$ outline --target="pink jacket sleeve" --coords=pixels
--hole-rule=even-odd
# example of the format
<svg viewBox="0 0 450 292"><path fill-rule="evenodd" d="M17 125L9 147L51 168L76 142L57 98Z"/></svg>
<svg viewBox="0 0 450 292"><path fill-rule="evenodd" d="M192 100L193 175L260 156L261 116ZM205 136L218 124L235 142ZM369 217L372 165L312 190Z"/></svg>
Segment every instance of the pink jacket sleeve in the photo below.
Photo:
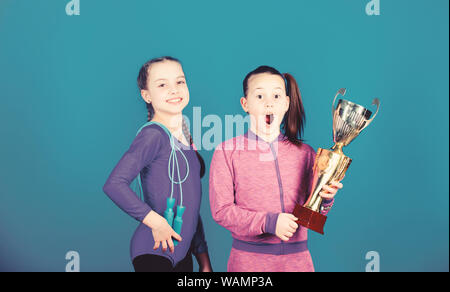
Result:
<svg viewBox="0 0 450 292"><path fill-rule="evenodd" d="M263 212L251 211L240 207L235 204L234 175L231 158L229 156L232 151L223 150L220 144L214 152L210 169L209 185L210 203L213 219L220 225L234 233L240 236L256 236L270 231L266 227L266 223L272 225L277 218L278 214L274 214Z"/></svg>

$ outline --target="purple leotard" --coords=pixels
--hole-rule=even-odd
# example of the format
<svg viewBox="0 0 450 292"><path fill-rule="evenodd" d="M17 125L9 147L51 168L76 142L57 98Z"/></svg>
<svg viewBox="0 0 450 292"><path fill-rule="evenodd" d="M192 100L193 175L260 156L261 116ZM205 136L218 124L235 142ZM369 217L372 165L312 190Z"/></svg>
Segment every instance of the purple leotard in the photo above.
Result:
<svg viewBox="0 0 450 292"><path fill-rule="evenodd" d="M115 167L104 185L103 190L110 198L118 206L125 212L140 222L131 240L130 253L131 259L144 254L153 254L168 258L174 266L185 257L190 249L195 254L206 252L207 248L201 219L199 213L202 193L200 173L200 163L192 146L188 148L179 141L175 139L177 145L185 155L189 163L189 176L182 185L183 191L183 205L186 209L183 216L183 224L181 232L182 241L175 247L174 255L168 250L163 253L161 245L158 250L153 250L154 241L151 229L142 223L146 215L152 210L163 216L166 206L166 200L171 194L171 182L168 175L168 162L171 149L169 137L159 125L154 124L145 127L135 138L131 145ZM141 177L144 200L143 202L129 186L140 172ZM187 165L181 154L177 153L181 179L185 177L187 169ZM175 213L176 206L180 204L180 186L174 183L173 196L176 200Z"/></svg>

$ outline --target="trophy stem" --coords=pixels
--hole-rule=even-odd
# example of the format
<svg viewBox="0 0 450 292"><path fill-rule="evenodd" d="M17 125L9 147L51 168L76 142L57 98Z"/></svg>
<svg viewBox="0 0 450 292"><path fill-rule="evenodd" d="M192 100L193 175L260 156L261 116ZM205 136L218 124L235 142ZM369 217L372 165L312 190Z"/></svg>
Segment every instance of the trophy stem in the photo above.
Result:
<svg viewBox="0 0 450 292"><path fill-rule="evenodd" d="M337 143L330 149L334 150L332 151L338 154L344 155L343 151L342 150L344 146L344 144L342 143Z"/></svg>

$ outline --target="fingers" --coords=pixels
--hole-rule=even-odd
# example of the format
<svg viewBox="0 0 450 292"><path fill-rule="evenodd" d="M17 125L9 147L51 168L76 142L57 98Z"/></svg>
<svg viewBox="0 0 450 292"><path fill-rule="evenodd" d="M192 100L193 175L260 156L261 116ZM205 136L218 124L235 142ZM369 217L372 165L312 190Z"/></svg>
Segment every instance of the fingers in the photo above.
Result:
<svg viewBox="0 0 450 292"><path fill-rule="evenodd" d="M169 248L170 252L174 253L174 249L175 247L173 242L172 239L167 239L169 240L164 240L156 242L153 248L155 250L159 248L161 244L163 252L167 251L167 248Z"/></svg>
<svg viewBox="0 0 450 292"><path fill-rule="evenodd" d="M288 239L284 241L287 241L293 236L296 231L298 227L298 225L295 221L299 220L294 215L291 215L290 217L289 215L289 219L293 220L289 222L285 233L284 234L285 239Z"/></svg>
<svg viewBox="0 0 450 292"><path fill-rule="evenodd" d="M171 254L172 253L174 253L174 244L171 238L167 241Z"/></svg>
<svg viewBox="0 0 450 292"><path fill-rule="evenodd" d="M294 221L297 221L299 219L296 217L292 214L288 214L288 218Z"/></svg>
<svg viewBox="0 0 450 292"><path fill-rule="evenodd" d="M295 230L298 228L298 224L295 222L293 221L289 223L289 227Z"/></svg>
<svg viewBox="0 0 450 292"><path fill-rule="evenodd" d="M288 222L287 231L288 232L292 234L291 235L287 237L291 238L293 233L295 233L298 227L298 224L295 222L299 219L290 213L287 217L293 221Z"/></svg>
<svg viewBox="0 0 450 292"><path fill-rule="evenodd" d="M296 231L292 232L287 231L285 234L280 237L283 241L289 241L289 239L294 235L292 234Z"/></svg>
<svg viewBox="0 0 450 292"><path fill-rule="evenodd" d="M277 223L276 232L276 236L282 240L287 241L293 236L296 231L299 225L295 222L299 219L292 214L288 213L281 213L279 217Z"/></svg>
<svg viewBox="0 0 450 292"><path fill-rule="evenodd" d="M167 240L169 247L170 250L173 254L174 252L174 246L173 242L172 237L176 240L180 242L181 240L182 242L182 240L181 236L174 231L173 231L170 238Z"/></svg>
<svg viewBox="0 0 450 292"><path fill-rule="evenodd" d="M329 194L324 192L320 192L319 194L322 198L327 199L333 199L335 195L336 194Z"/></svg>
<svg viewBox="0 0 450 292"><path fill-rule="evenodd" d="M324 187L323 185L322 192L326 191L325 192L325 193L329 193L333 194L337 192L337 188L331 187L327 185L325 185Z"/></svg>
<svg viewBox="0 0 450 292"><path fill-rule="evenodd" d="M343 184L334 180L328 185L324 185L321 192L319 194L322 198L329 199L333 199L336 194L338 190L339 189L343 188Z"/></svg>
<svg viewBox="0 0 450 292"><path fill-rule="evenodd" d="M172 237L179 241L182 241L182 239L180 235L175 232L173 232L171 236Z"/></svg>
<svg viewBox="0 0 450 292"><path fill-rule="evenodd" d="M283 235L279 238L281 238L281 240L286 241L290 240L289 239L287 236Z"/></svg>
<svg viewBox="0 0 450 292"><path fill-rule="evenodd" d="M343 184L338 181L333 180L331 183L331 186L335 188L342 189L343 185Z"/></svg>
<svg viewBox="0 0 450 292"><path fill-rule="evenodd" d="M157 250L161 245L162 248L162 252L166 252L169 248L170 252L174 253L175 246L172 237L176 240L181 242L182 240L181 236L168 226L168 229L163 232L154 232L153 235L155 242L154 247L153 245L153 250Z"/></svg>

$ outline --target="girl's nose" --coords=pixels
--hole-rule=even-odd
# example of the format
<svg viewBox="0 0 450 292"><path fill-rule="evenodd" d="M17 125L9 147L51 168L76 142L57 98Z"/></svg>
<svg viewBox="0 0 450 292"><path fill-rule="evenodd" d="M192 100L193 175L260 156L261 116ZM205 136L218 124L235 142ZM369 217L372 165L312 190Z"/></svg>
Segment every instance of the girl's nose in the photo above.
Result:
<svg viewBox="0 0 450 292"><path fill-rule="evenodd" d="M169 91L169 93L173 95L173 94L177 94L178 92L178 91L177 87L173 86L172 86Z"/></svg>

